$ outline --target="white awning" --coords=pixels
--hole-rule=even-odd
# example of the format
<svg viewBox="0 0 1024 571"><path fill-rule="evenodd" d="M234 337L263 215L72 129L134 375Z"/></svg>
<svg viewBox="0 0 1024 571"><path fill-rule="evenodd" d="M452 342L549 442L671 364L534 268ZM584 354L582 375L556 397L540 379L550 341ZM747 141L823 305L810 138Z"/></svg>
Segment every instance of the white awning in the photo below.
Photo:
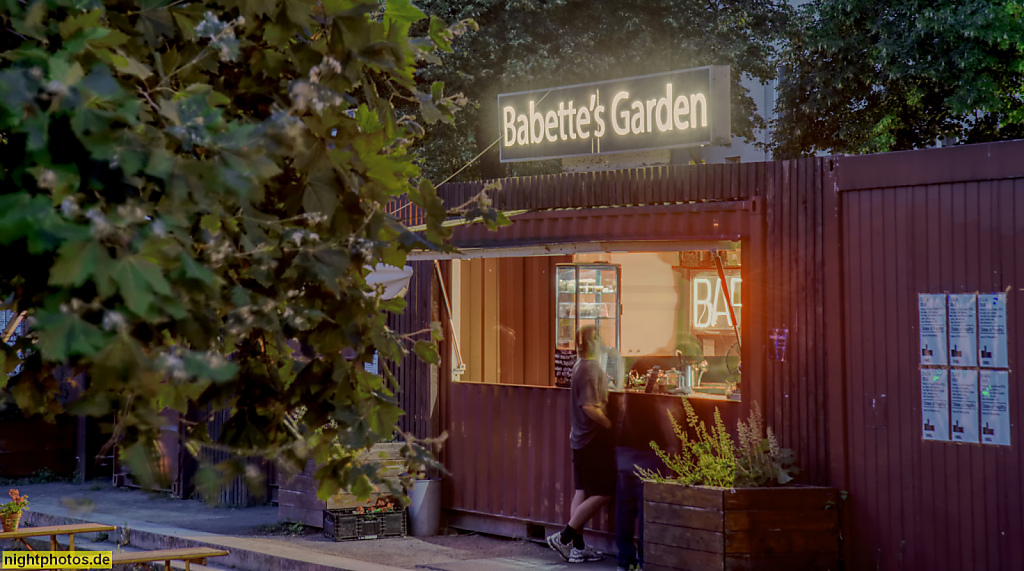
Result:
<svg viewBox="0 0 1024 571"><path fill-rule="evenodd" d="M408 288L409 283L413 273L413 268L407 265L402 268L384 264L376 264L366 278L366 282L372 286L380 285L384 286L383 298L388 299L404 296Z"/></svg>
<svg viewBox="0 0 1024 571"><path fill-rule="evenodd" d="M608 242L582 242L521 246L498 246L483 248L463 248L455 252L415 251L408 254L407 259L412 261L433 260L548 256L593 253L664 252L708 250L726 250L739 248L739 241L720 240L716 241L673 241L630 241Z"/></svg>

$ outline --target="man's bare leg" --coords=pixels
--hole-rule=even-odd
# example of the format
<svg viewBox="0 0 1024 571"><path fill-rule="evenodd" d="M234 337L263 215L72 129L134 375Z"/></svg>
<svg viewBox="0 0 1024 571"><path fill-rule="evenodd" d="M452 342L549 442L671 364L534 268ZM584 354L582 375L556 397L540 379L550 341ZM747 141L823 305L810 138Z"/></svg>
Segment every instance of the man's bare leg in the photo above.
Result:
<svg viewBox="0 0 1024 571"><path fill-rule="evenodd" d="M606 496L594 495L584 498L573 511L568 524L571 528L581 533L584 525L590 520L603 505L610 501L611 496ZM582 495L582 491L577 491L577 495Z"/></svg>
<svg viewBox="0 0 1024 571"><path fill-rule="evenodd" d="M576 489L571 503L570 520L574 514L575 515L579 507L583 502L586 498L584 490Z"/></svg>

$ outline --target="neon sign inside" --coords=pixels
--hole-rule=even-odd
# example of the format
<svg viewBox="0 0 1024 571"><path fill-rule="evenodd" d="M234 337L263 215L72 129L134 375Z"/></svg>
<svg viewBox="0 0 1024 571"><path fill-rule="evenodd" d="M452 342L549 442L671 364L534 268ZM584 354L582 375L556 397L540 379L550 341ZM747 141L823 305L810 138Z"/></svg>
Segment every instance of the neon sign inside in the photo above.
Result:
<svg viewBox="0 0 1024 571"><path fill-rule="evenodd" d="M731 330L733 324L725 298L725 293L721 280L716 273L700 273L691 279L691 319L693 328L703 330ZM731 275L727 271L726 276L730 298L738 321L741 321L741 303L740 293L742 280L739 275Z"/></svg>

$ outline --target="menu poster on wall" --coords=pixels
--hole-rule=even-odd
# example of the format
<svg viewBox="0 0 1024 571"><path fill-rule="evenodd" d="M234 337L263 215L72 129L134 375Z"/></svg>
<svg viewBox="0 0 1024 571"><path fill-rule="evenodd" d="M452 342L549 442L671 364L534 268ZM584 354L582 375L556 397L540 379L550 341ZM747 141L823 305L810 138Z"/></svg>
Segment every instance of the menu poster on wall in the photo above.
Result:
<svg viewBox="0 0 1024 571"><path fill-rule="evenodd" d="M946 294L919 294L920 365L947 365L947 352L946 348L947 334L946 326L947 320L946 301Z"/></svg>
<svg viewBox="0 0 1024 571"><path fill-rule="evenodd" d="M981 427L981 439L983 443L1010 446L1010 428L1008 388L1009 371L990 371L986 370L980 372L980 405Z"/></svg>
<svg viewBox="0 0 1024 571"><path fill-rule="evenodd" d="M949 294L948 299L949 329L949 365L954 366L972 367L977 365L977 294Z"/></svg>
<svg viewBox="0 0 1024 571"><path fill-rule="evenodd" d="M555 364L554 362L556 386L569 386L571 379L573 366L577 360L577 352L573 349L555 349Z"/></svg>
<svg viewBox="0 0 1024 571"><path fill-rule="evenodd" d="M947 377L947 371L942 369L921 369L922 423L923 427L922 438L926 440L949 441L949 387Z"/></svg>
<svg viewBox="0 0 1024 571"><path fill-rule="evenodd" d="M951 429L951 439L956 442L975 443L979 442L978 428L979 424L978 378L978 370L950 370L950 407Z"/></svg>
<svg viewBox="0 0 1024 571"><path fill-rule="evenodd" d="M1007 315L1006 296L1005 292L995 294L979 294L977 302L978 310L978 362L981 367L990 368L1008 368L1007 343L1007 330L1006 321Z"/></svg>

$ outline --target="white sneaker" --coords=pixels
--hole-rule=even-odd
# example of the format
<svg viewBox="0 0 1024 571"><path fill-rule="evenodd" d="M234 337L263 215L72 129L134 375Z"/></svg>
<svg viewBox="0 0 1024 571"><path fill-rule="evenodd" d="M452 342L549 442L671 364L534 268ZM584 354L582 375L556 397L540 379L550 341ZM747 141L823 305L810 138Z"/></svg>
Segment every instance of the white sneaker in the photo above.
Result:
<svg viewBox="0 0 1024 571"><path fill-rule="evenodd" d="M574 547L570 549L569 557L566 559L570 563L578 563L598 561L603 558L603 554L599 551L588 546L585 546L585 548L581 550Z"/></svg>
<svg viewBox="0 0 1024 571"><path fill-rule="evenodd" d="M546 537L546 541L550 548L557 552L567 561L572 562L570 558L571 552L575 549L569 544L563 544L560 539L561 535L560 531Z"/></svg>

